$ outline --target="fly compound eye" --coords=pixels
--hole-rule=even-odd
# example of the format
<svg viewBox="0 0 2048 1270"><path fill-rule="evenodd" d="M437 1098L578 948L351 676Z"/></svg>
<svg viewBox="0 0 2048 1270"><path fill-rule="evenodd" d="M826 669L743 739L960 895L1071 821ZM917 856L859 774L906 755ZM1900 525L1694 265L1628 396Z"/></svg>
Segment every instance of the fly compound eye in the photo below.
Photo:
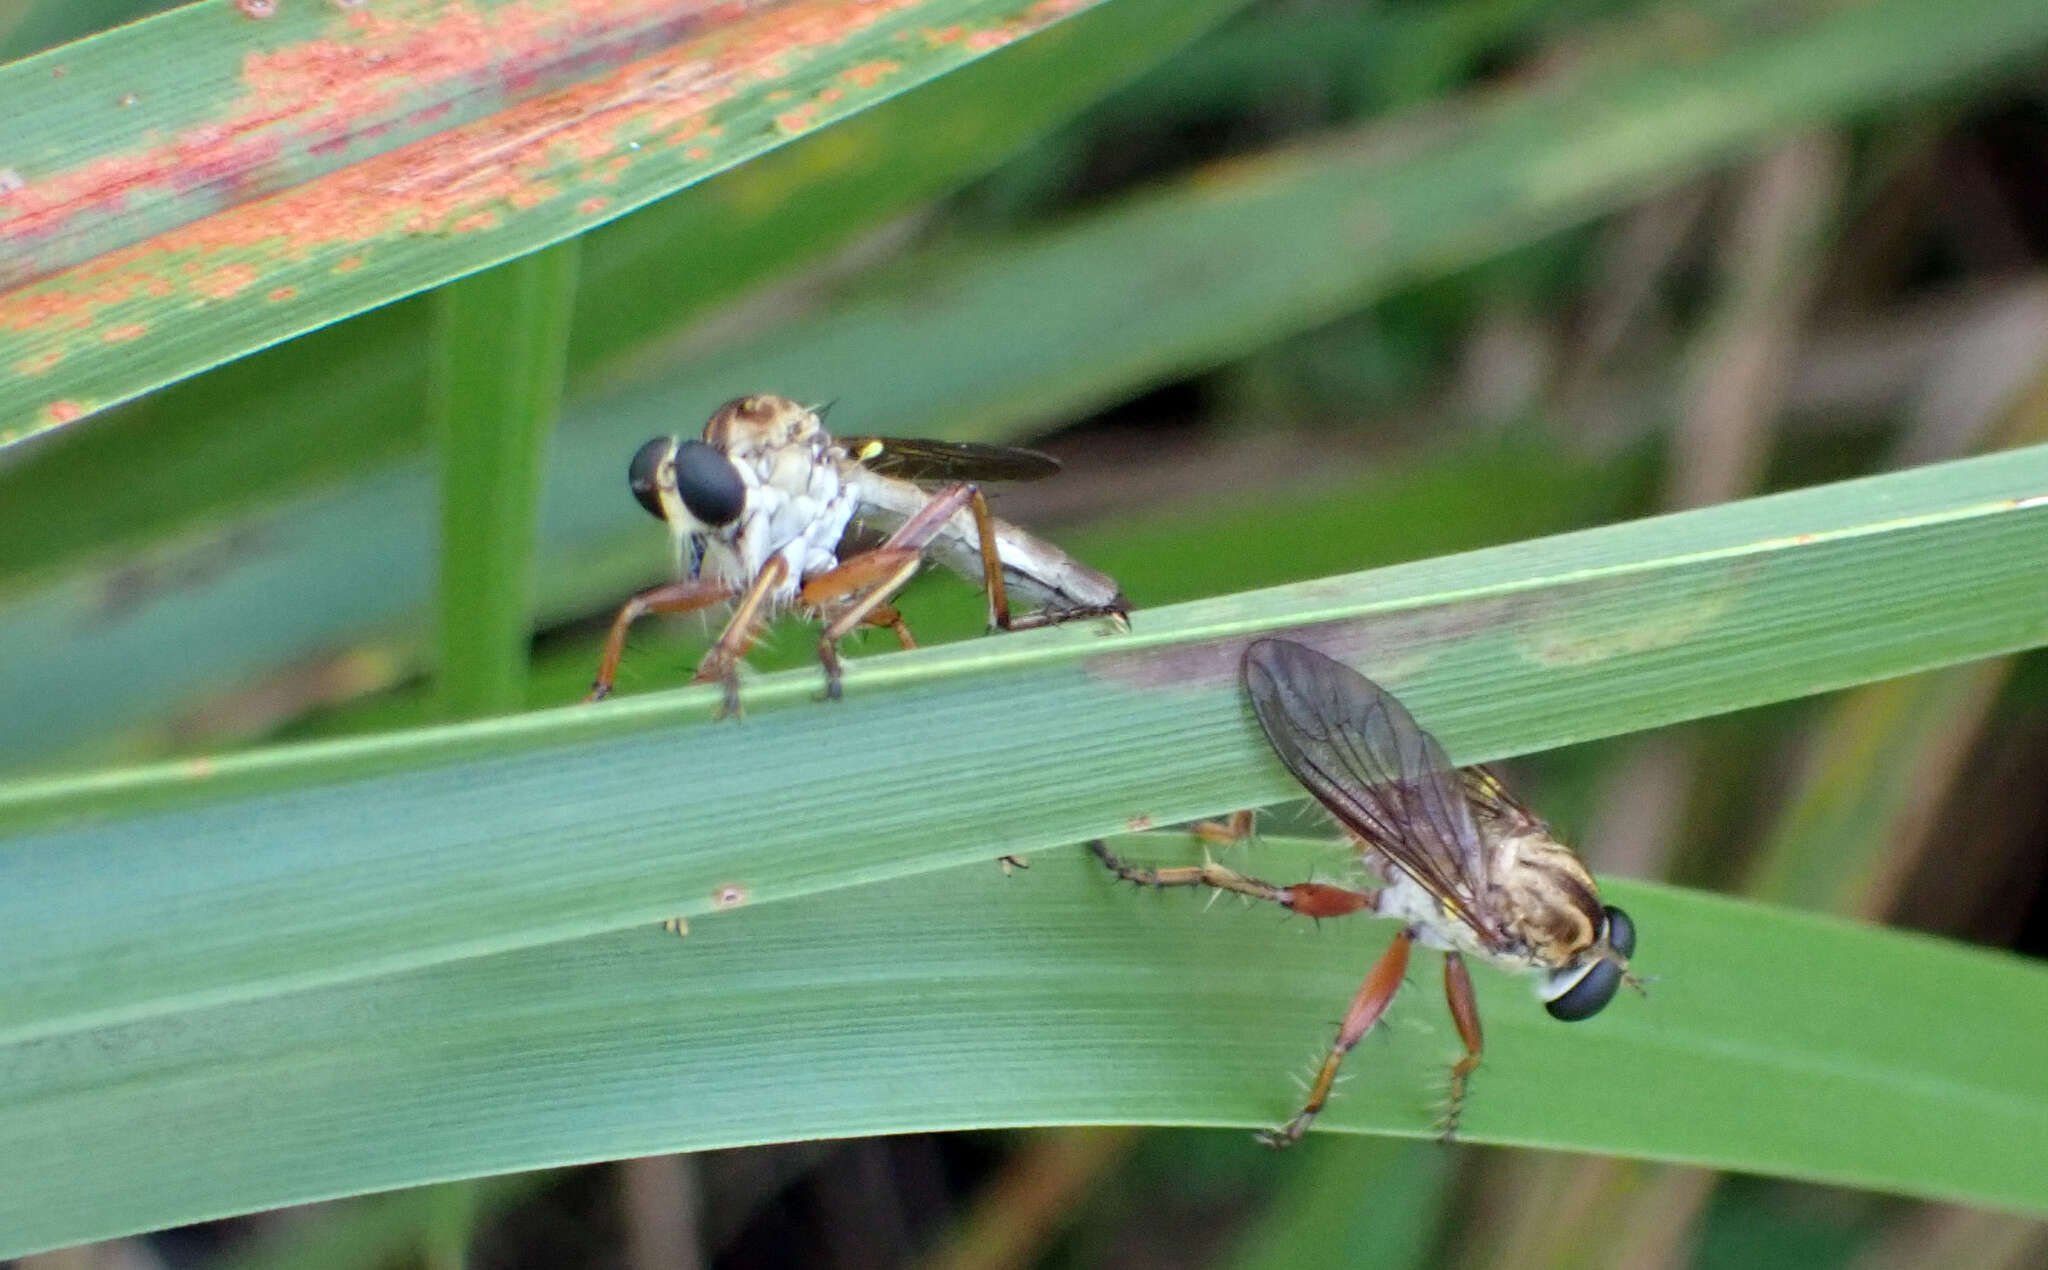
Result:
<svg viewBox="0 0 2048 1270"><path fill-rule="evenodd" d="M635 498L645 510L659 520L667 520L660 497L662 467L676 447L676 440L672 437L658 437L647 442L636 452L629 466L629 484Z"/></svg>
<svg viewBox="0 0 2048 1270"><path fill-rule="evenodd" d="M676 445L673 460L676 489L686 508L699 522L710 527L723 527L737 520L745 506L747 490L740 473L722 453L705 442L692 440Z"/></svg>
<svg viewBox="0 0 2048 1270"><path fill-rule="evenodd" d="M1636 933L1632 920L1623 910L1610 906L1604 910L1607 920L1606 943L1625 958L1632 957L1635 951Z"/></svg>
<svg viewBox="0 0 2048 1270"><path fill-rule="evenodd" d="M1582 1021L1600 1012L1614 996L1622 980L1623 970L1614 961L1598 960L1587 967L1574 983L1560 994L1546 1003L1546 1009L1555 1018L1565 1021Z"/></svg>
<svg viewBox="0 0 2048 1270"><path fill-rule="evenodd" d="M1620 962L1603 958L1594 961L1571 977L1570 971L1554 976L1551 983L1560 990L1546 1002L1546 1008L1552 1016L1564 1021L1582 1021L1600 1012L1614 996L1623 980L1625 972ZM1635 930L1632 920L1619 908L1607 907L1602 941L1624 960L1634 954Z"/></svg>

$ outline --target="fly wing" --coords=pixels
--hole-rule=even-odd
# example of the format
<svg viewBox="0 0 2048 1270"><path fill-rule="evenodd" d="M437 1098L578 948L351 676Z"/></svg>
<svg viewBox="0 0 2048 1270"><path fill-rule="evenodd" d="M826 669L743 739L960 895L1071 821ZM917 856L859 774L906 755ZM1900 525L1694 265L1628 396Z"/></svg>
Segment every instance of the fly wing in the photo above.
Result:
<svg viewBox="0 0 2048 1270"><path fill-rule="evenodd" d="M901 479L924 481L983 481L1044 479L1057 473L1061 465L1049 455L1021 447L964 442L878 437L847 436L837 438L850 458L876 473Z"/></svg>
<svg viewBox="0 0 2048 1270"><path fill-rule="evenodd" d="M1486 766L1474 766L1460 771L1468 805L1481 817L1507 827L1517 833L1536 831L1548 832L1546 823L1511 794L1494 771Z"/></svg>
<svg viewBox="0 0 2048 1270"><path fill-rule="evenodd" d="M1241 666L1248 695L1271 745L1295 777L1347 827L1384 854L1483 938L1497 937L1478 898L1488 890L1484 853L1459 774L1440 746L1390 693L1350 668L1291 640L1263 639L1247 646Z"/></svg>

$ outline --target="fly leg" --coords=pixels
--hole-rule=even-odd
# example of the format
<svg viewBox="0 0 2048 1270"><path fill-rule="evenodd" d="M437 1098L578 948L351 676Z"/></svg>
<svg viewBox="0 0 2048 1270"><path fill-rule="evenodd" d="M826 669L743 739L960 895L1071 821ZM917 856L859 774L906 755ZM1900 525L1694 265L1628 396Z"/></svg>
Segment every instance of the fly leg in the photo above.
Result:
<svg viewBox="0 0 2048 1270"><path fill-rule="evenodd" d="M979 486L968 486L969 500L977 530L987 592L991 626L1006 631L1030 629L1088 617L1106 616L1114 618L1124 628L1128 628L1127 607L1120 602L1102 605L1040 611L1019 616L1012 614L1009 606L993 516Z"/></svg>
<svg viewBox="0 0 2048 1270"><path fill-rule="evenodd" d="M907 628L888 600L910 580L921 562L923 550L963 506L980 495L976 486L962 484L948 487L902 524L881 545L841 563L835 568L806 580L798 600L808 608L833 611L820 640L819 655L827 676L826 698L836 700L841 696L842 669L837 644L861 624L892 625L904 647L914 647Z"/></svg>
<svg viewBox="0 0 2048 1270"><path fill-rule="evenodd" d="M1146 887L1207 886L1276 902L1292 911L1319 919L1375 909L1378 894L1314 882L1281 886L1250 877L1207 861L1200 865L1169 868L1140 868L1124 863L1097 839L1089 844L1095 855L1120 878ZM1404 980L1415 933L1404 927L1375 964L1349 1006L1333 1044L1323 1060L1301 1110L1281 1127L1258 1135L1268 1146L1285 1147L1298 1140L1327 1102L1342 1061L1384 1014ZM1477 1016L1470 1000L1470 985L1460 960L1455 973L1465 986L1465 1009L1459 1020L1462 1032L1466 1016L1470 1018L1473 1031L1468 1034L1468 1064L1461 1064L1455 1089L1462 1097L1462 1078L1477 1062ZM1460 1011L1454 996L1453 1013Z"/></svg>
<svg viewBox="0 0 2048 1270"><path fill-rule="evenodd" d="M705 655L692 679L693 683L721 682L725 693L717 718L740 715L737 665L759 633L769 598L778 590L788 575L788 564L779 554L770 559L745 590L725 628Z"/></svg>
<svg viewBox="0 0 2048 1270"><path fill-rule="evenodd" d="M650 613L678 614L693 611L730 598L733 592L715 579L701 578L661 585L635 595L624 604L614 619L597 675L586 701L597 701L610 694L623 652L628 629L636 619Z"/></svg>
<svg viewBox="0 0 2048 1270"><path fill-rule="evenodd" d="M842 665L838 653L838 642L857 626L886 624L876 610L895 611L885 601L911 579L922 559L918 549L884 546L861 554L806 582L799 594L799 602L808 608L827 609L843 597L854 596L850 603L836 610L821 635L818 655L826 673L826 699L835 700L841 696ZM894 623L900 642L908 634L899 614Z"/></svg>
<svg viewBox="0 0 2048 1270"><path fill-rule="evenodd" d="M1195 823L1190 830L1195 837L1206 844L1227 847L1242 843L1251 837L1254 826L1254 812L1248 808L1233 813L1223 820L1207 820Z"/></svg>
<svg viewBox="0 0 2048 1270"><path fill-rule="evenodd" d="M1441 1139L1447 1143L1454 1137L1465 1096L1468 1077L1480 1064L1483 1045L1483 1038L1473 987L1461 953L1451 951L1446 954L1444 967L1446 995L1449 1009L1466 1051L1464 1056L1452 1066L1449 1087L1449 1106L1442 1129Z"/></svg>
<svg viewBox="0 0 2048 1270"><path fill-rule="evenodd" d="M1207 820L1193 823L1188 830L1204 847L1231 847L1246 841L1252 834L1254 823L1254 812L1248 808L1232 813L1222 820ZM1018 857L1004 855L1001 859L1007 872L1012 865L1022 866L1024 862Z"/></svg>
<svg viewBox="0 0 2048 1270"><path fill-rule="evenodd" d="M867 625L889 628L895 635L901 648L907 650L914 649L918 646L907 624L895 607L888 604L879 604L868 613L864 620Z"/></svg>
<svg viewBox="0 0 2048 1270"><path fill-rule="evenodd" d="M1261 1142L1278 1149L1296 1143L1326 1104L1343 1058L1383 1016L1403 982L1414 937L1412 930L1404 927L1377 961L1351 1003L1333 1043L1321 1065L1301 1110L1281 1127L1259 1134Z"/></svg>
<svg viewBox="0 0 2048 1270"><path fill-rule="evenodd" d="M1314 918L1337 917L1375 908L1378 894L1323 883L1309 882L1280 885L1254 878L1206 860L1201 864L1166 868L1149 868L1130 865L1112 853L1101 839L1090 841L1089 848L1104 865L1123 880L1147 887L1207 886L1281 904L1291 911Z"/></svg>

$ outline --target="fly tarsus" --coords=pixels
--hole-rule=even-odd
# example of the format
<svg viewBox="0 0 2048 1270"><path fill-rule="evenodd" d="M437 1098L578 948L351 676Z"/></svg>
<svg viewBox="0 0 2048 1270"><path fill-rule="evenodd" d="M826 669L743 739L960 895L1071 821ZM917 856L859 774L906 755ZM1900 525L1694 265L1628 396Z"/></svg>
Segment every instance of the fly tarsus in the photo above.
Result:
<svg viewBox="0 0 2048 1270"><path fill-rule="evenodd" d="M1314 1110L1303 1110L1279 1127L1258 1131L1253 1135L1257 1141L1268 1148L1278 1150L1291 1146L1300 1140L1320 1108Z"/></svg>
<svg viewBox="0 0 2048 1270"><path fill-rule="evenodd" d="M1291 911L1315 918L1342 916L1374 907L1378 894L1322 883L1306 882L1282 886L1240 873L1206 859L1200 864L1164 868L1132 866L1115 855L1101 839L1091 840L1089 850L1119 879L1150 888L1205 886L1279 904Z"/></svg>
<svg viewBox="0 0 2048 1270"><path fill-rule="evenodd" d="M692 679L693 683L719 683L723 689L720 705L714 716L715 720L742 717L737 658L726 651L722 646L714 645L713 649L704 657Z"/></svg>
<svg viewBox="0 0 2048 1270"><path fill-rule="evenodd" d="M1040 609L1020 614L1006 614L1004 619L990 622L993 629L1009 632L1033 629L1093 618L1110 618L1120 631L1128 631L1130 627L1128 602L1120 598L1108 604Z"/></svg>

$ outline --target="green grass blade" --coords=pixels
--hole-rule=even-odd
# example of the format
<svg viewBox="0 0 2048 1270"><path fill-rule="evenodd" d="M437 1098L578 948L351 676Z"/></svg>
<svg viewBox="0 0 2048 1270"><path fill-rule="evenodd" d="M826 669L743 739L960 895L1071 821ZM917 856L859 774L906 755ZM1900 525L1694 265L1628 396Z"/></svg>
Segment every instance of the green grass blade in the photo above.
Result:
<svg viewBox="0 0 2048 1270"><path fill-rule="evenodd" d="M443 710L451 719L510 711L523 705L533 614L538 509L547 447L559 411L567 331L580 248L572 241L454 283L439 294L435 408L442 440L439 671Z"/></svg>
<svg viewBox="0 0 2048 1270"><path fill-rule="evenodd" d="M576 234L966 63L1098 1L1024 5L1014 0L786 0L730 21L731 8L690 0L643 0L592 11L504 0L375 16L317 5L284 5L271 20L250 20L234 4L191 5L0 70L0 96L14 103L37 147L17 159L0 226L7 271L0 280L0 360L0 445L50 429L209 366ZM245 202L248 190L282 191Z"/></svg>
<svg viewBox="0 0 2048 1270"><path fill-rule="evenodd" d="M1080 851L1057 851L1009 879L988 863L700 921L685 941L650 927L323 990L165 1016L0 1049L0 1253L315 1197L553 1163L799 1138L997 1125L1127 1122L1261 1127L1287 1114L1298 1092L1287 1077L1326 1040L1328 1024L1387 935L1381 923L1310 923L1117 885ZM1647 1000L1629 996L1592 1021L1567 1027L1545 1018L1522 984L1486 970L1476 976L1489 1044L1463 1124L1469 1140L1648 1155L2048 1212L2048 1176L2033 1165L2033 1147L2048 1130L2048 1075L2017 1037L2048 1029L2048 972L2012 957L1696 894L1615 882L1608 895L1639 918L1643 968L1663 976ZM1322 1122L1331 1129L1431 1135L1456 1041L1424 968ZM1262 870L1300 870L1309 860L1280 842L1255 847Z"/></svg>
<svg viewBox="0 0 2048 1270"><path fill-rule="evenodd" d="M744 723L711 724L712 692L692 690L469 724L0 788L0 964L8 965L0 1037L22 1039L709 912L739 895L776 900L1082 838L1133 822L1163 823L1276 800L1292 788L1248 725L1235 680L1234 648L1250 632L1288 626L1389 681L1461 761L1476 761L1768 702L2048 642L2041 559L2048 546L2048 446L2035 448L1360 574L1141 612L1126 637L1083 624L855 661L843 704L819 706L815 669L768 676L749 685Z"/></svg>

